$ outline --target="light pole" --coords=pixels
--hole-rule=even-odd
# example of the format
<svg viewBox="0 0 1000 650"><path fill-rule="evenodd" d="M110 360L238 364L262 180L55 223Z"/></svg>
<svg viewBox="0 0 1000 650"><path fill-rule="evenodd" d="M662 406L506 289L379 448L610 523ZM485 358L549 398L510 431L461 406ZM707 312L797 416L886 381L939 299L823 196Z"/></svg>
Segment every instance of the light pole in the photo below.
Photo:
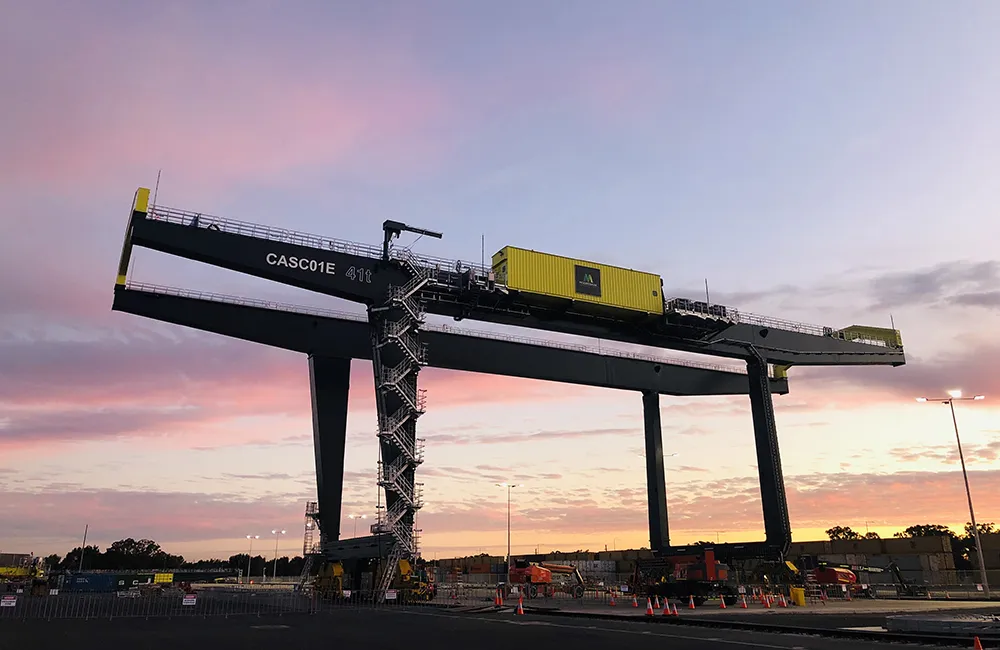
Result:
<svg viewBox="0 0 1000 650"><path fill-rule="evenodd" d="M990 591L979 532L976 522L967 472L962 449L954 406L954 401L977 401L985 399L985 395L976 395L972 397L962 397L962 390L948 390L949 398L930 398L922 397L916 398L918 402L930 402L945 403L949 405L952 417L968 503L973 534L976 546L985 598L990 599Z"/></svg>
<svg viewBox="0 0 1000 650"><path fill-rule="evenodd" d="M272 575L272 580L276 580L277 554L278 556L278 544L279 536L283 534L287 534L285 530L272 530L272 532L275 536L275 544L274 563Z"/></svg>
<svg viewBox="0 0 1000 650"><path fill-rule="evenodd" d="M247 535L246 538L250 540L250 544L248 554L247 579L248 584L251 576L250 568L251 570L252 548L252 544L254 539L259 539L259 535Z"/></svg>
<svg viewBox="0 0 1000 650"><path fill-rule="evenodd" d="M510 585L509 581L511 557L511 520L510 516L511 510L511 490L516 487L520 487L520 485L504 483L497 483L497 487L507 487L507 547L506 570L505 586L509 594Z"/></svg>
<svg viewBox="0 0 1000 650"><path fill-rule="evenodd" d="M366 514L358 515L352 514L347 517L354 521L354 528L353 537L357 538L356 537L356 533L357 521L359 519L366 519Z"/></svg>

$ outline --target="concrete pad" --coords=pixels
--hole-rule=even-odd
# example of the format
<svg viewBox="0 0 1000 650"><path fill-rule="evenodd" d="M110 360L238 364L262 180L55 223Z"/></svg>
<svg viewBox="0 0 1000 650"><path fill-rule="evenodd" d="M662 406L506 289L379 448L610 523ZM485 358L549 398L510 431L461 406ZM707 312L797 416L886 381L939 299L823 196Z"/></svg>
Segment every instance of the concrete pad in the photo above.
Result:
<svg viewBox="0 0 1000 650"><path fill-rule="evenodd" d="M984 638L1000 638L1000 615L923 614L919 615L900 615L887 617L885 626L887 630L894 632L921 634L968 636L978 636Z"/></svg>

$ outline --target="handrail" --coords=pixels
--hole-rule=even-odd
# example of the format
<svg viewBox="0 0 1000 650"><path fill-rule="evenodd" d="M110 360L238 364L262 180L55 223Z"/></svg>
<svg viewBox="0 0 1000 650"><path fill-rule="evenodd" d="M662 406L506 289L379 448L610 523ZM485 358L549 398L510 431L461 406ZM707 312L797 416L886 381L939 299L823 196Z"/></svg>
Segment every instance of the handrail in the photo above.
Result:
<svg viewBox="0 0 1000 650"><path fill-rule="evenodd" d="M383 250L377 246L233 219L161 206L154 205L149 208L146 218L189 226L195 225L214 228L229 233L370 258L381 259ZM407 260L430 269L449 271L457 269L469 269L479 276L487 276L492 268L481 264L414 253L409 247L395 246L390 249L390 257L399 260ZM825 336L835 329L795 321L742 312L733 308L727 308L728 315L735 322L818 336ZM888 341L877 339L858 339L854 342L879 346L890 347Z"/></svg>
<svg viewBox="0 0 1000 650"><path fill-rule="evenodd" d="M213 227L224 232L266 240L292 244L375 259L380 259L382 255L382 248L368 244L317 235L289 229L270 226L207 214L160 206L152 206L147 214L147 218L186 226ZM410 259L430 269L453 270L458 262L462 268L469 268L481 275L488 273L488 268L477 264L415 253L408 247L394 246L390 250L390 257L397 259Z"/></svg>
<svg viewBox="0 0 1000 650"><path fill-rule="evenodd" d="M674 358L582 345L487 331L428 324L423 326L425 330L487 339L621 358L740 374L746 374L746 370L738 367L680 358ZM367 315L359 313L304 306L197 290L192 290L132 281L126 283L127 289L149 293L161 294L280 311L363 322L368 322ZM768 373L773 377L773 370Z"/></svg>

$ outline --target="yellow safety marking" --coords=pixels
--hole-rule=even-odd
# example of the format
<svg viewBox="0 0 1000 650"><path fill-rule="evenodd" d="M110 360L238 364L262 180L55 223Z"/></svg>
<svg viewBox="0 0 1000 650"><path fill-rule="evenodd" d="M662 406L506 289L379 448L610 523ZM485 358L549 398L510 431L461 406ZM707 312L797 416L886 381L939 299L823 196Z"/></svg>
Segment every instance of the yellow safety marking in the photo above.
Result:
<svg viewBox="0 0 1000 650"><path fill-rule="evenodd" d="M144 213L148 212L150 190L147 188L139 187L136 192L133 205L133 212L137 212Z"/></svg>

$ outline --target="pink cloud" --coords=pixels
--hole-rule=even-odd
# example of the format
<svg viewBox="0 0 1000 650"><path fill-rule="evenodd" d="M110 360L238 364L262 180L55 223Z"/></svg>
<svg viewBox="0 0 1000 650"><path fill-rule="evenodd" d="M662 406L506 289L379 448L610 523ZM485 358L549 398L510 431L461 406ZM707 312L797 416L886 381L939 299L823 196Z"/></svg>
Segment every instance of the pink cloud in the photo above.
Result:
<svg viewBox="0 0 1000 650"><path fill-rule="evenodd" d="M445 138L444 126L452 116L442 88L397 41L380 39L378 33L353 33L342 25L323 39L307 21L297 33L288 32L282 19L260 14L235 21L221 12L146 7L151 13L126 11L100 16L62 5L54 18L45 12L24 12L14 20L20 27L9 34L13 53L0 70L5 86L17 88L6 108L10 115L1 131L5 147L0 174L9 183L86 185L166 169L175 182L207 186L239 180L267 182L315 166L351 162L352 168L376 164L381 171L424 170ZM26 36L46 32L48 47Z"/></svg>
<svg viewBox="0 0 1000 650"><path fill-rule="evenodd" d="M0 396L4 416L0 421L0 446L8 451L33 449L59 443L130 438L169 440L173 446L223 446L248 443L255 438L252 433L226 429L225 424L233 419L260 416L284 416L308 420L311 414L307 359L302 355L209 335L190 334L171 337L156 329L135 328L127 334L103 332L94 339L54 341L43 337L0 339ZM436 410L478 404L554 400L586 394L586 388L534 381L425 368L419 384L428 391L428 404ZM353 363L349 409L356 414L374 410L374 384L370 362Z"/></svg>

